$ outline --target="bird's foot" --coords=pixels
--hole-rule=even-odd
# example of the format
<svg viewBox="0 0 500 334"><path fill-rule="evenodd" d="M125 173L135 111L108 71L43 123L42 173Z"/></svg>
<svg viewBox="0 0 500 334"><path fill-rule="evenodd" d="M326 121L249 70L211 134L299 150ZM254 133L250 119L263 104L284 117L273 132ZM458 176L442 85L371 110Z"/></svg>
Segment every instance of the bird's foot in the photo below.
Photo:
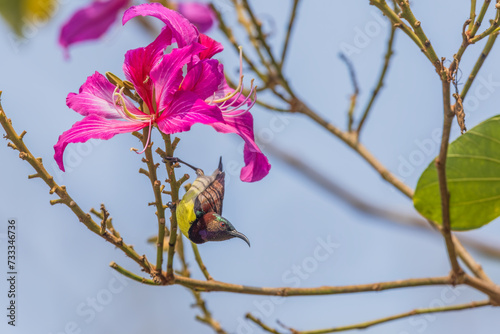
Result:
<svg viewBox="0 0 500 334"><path fill-rule="evenodd" d="M176 207L176 203L171 202L167 202L166 205L169 209L172 209Z"/></svg>
<svg viewBox="0 0 500 334"><path fill-rule="evenodd" d="M165 163L169 162L173 164L178 163L182 163L196 171L198 174L198 171L201 171L202 174L204 172L200 169L191 165L176 157L163 156L163 162Z"/></svg>

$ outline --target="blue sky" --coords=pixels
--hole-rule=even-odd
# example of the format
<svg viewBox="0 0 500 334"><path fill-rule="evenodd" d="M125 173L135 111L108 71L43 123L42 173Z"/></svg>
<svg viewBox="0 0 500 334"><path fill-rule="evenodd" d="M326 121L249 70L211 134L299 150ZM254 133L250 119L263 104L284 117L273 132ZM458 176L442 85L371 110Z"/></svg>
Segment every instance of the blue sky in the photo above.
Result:
<svg viewBox="0 0 500 334"><path fill-rule="evenodd" d="M400 226L357 212L321 189L271 155L272 172L262 181L250 184L240 182L238 175L243 160L240 139L201 125L182 135L177 153L182 159L211 172L222 154L227 171L224 215L252 241L249 249L241 240L204 244L200 248L205 262L215 280L259 286L307 286L356 284L398 279L447 275L449 268L443 241L436 235ZM6 222L10 217L18 221L18 327L14 330L1 321L0 328L8 333L94 333L109 332L136 333L212 333L211 329L194 320L193 296L182 287L151 287L118 277L108 265L112 260L139 274L137 266L120 252L87 230L65 206L49 206L49 190L42 181L26 179L33 170L2 142L0 146L0 249L5 249ZM136 171L142 167L139 156L128 151L139 144L132 135L120 135L108 141L69 146L66 153L67 173L59 172L52 157L57 137L82 117L65 106L66 94L77 91L86 78L95 71L122 74L123 55L129 49L146 45L152 38L132 21L124 27L117 25L101 41L75 47L68 62L56 43L59 26L81 4L63 1L51 23L36 28L21 44L13 42L9 28L0 23L0 85L3 106L18 132L27 131L25 141L34 155L42 158L47 168L85 210L105 203L119 232L135 249L153 259L156 250L145 241L157 231L153 207L146 206L153 198L148 180ZM319 114L344 129L351 86L346 68L337 56L341 49L348 54L355 67L361 90L358 113L367 102L381 65L390 26L367 1L320 1L302 2L284 71L295 91ZM396 37L395 55L383 90L366 124L361 140L385 166L414 188L420 174L437 153L436 134L442 123L441 84L430 63L401 31ZM485 297L467 288L429 287L377 293L281 299L218 293L204 294L214 316L230 333L257 333L261 331L242 319L250 311L275 327L277 319L297 329L311 329L355 323L423 307L463 303ZM397 192L350 149L304 116L272 113L257 106L252 110L263 150L272 144L296 155L343 186L372 203L410 214L415 213L410 201ZM368 329L366 333L489 333L498 327L498 314L492 308L404 319ZM414 11L439 55L451 59L461 43L461 28L470 11L466 3L424 0L413 3ZM468 128L498 113L500 77L495 46L465 101ZM275 51L280 52L291 1L251 1L267 28ZM209 34L227 46L219 58L231 74L238 70L237 55L218 31ZM498 239L500 229L497 221L469 234L493 243ZM481 50L483 42L468 49L462 61L463 83ZM493 280L500 281L500 263L472 252ZM230 1L220 0L215 3L233 24ZM201 278L191 253L187 252L194 277ZM1 279L1 302L5 304L6 281ZM252 54L250 44L241 39L245 52ZM452 137L460 136L458 126L453 124ZM273 98L263 93L259 98L273 102Z"/></svg>

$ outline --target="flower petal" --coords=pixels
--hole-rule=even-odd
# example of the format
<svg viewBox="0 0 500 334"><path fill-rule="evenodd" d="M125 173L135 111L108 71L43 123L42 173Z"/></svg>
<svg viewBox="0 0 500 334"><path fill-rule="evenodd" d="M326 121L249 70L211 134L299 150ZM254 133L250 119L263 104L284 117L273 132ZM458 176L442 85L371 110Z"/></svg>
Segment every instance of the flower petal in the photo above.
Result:
<svg viewBox="0 0 500 334"><path fill-rule="evenodd" d="M176 92L183 81L183 68L188 62L192 62L194 56L198 54L204 47L197 43L193 43L185 47L173 49L171 53L164 55L161 62L151 70L150 76L154 84L155 92L156 96L157 110L161 111L166 108L175 92Z"/></svg>
<svg viewBox="0 0 500 334"><path fill-rule="evenodd" d="M224 50L222 44L205 35L206 34L200 34L199 38L199 42L206 47L208 48L199 54L200 59L211 58L216 54Z"/></svg>
<svg viewBox="0 0 500 334"><path fill-rule="evenodd" d="M79 143L88 141L90 139L97 139L108 140L117 134L136 131L140 130L150 123L145 122L109 120L95 115L91 115L75 123L72 128L64 132L60 136L58 141L54 147L55 153L54 158L62 171L65 171L63 163L63 154L66 147L69 143Z"/></svg>
<svg viewBox="0 0 500 334"><path fill-rule="evenodd" d="M252 182L259 181L268 174L271 167L266 156L264 155L256 144L254 139L253 126L253 116L248 112L244 114L236 117L224 117L224 123L215 123L210 125L217 131L223 133L236 133L245 141L244 154L245 167L242 168L240 175L240 179L245 182ZM233 111L236 114L240 111Z"/></svg>
<svg viewBox="0 0 500 334"><path fill-rule="evenodd" d="M167 29L163 29L158 37L150 44L148 46L127 51L125 55L123 70L128 81L132 82L138 94L146 104L151 111L153 107L152 99L153 93L153 82L150 78L150 71L155 65L161 61L164 49L172 43L171 31Z"/></svg>
<svg viewBox="0 0 500 334"><path fill-rule="evenodd" d="M87 40L97 39L103 35L115 21L120 10L128 4L129 0L109 0L107 1L94 1L88 6L81 9L74 13L72 17L64 24L60 31L59 44L67 51L68 47L75 43Z"/></svg>
<svg viewBox="0 0 500 334"><path fill-rule="evenodd" d="M200 61L188 71L182 83L181 90L191 91L197 94L204 100L214 95L218 90L222 82L225 81L222 65L215 59L205 59Z"/></svg>
<svg viewBox="0 0 500 334"><path fill-rule="evenodd" d="M91 115L95 115L109 119L117 119L122 118L120 111L122 107L113 105L113 93L116 87L108 81L103 75L96 71L93 75L88 77L85 83L81 86L78 94L74 93L69 93L66 100L67 106L84 116ZM140 111L126 97L124 98L128 111L139 116L144 114Z"/></svg>
<svg viewBox="0 0 500 334"><path fill-rule="evenodd" d="M185 18L177 12L169 9L158 3L149 3L147 4L143 4L129 8L124 14L122 22L124 24L133 18L140 15L143 16L153 16L163 21L166 26L165 28L170 30L179 47L183 47L194 42L197 42L199 38L199 34L196 28Z"/></svg>
<svg viewBox="0 0 500 334"><path fill-rule="evenodd" d="M192 2L182 3L182 2L178 4L177 11L180 13L199 29L199 31L203 33L209 30L213 25L215 20L214 17L215 16L210 7L206 4Z"/></svg>
<svg viewBox="0 0 500 334"><path fill-rule="evenodd" d="M173 97L171 105L165 110L157 121L158 127L164 133L169 134L186 131L190 130L191 126L197 123L210 124L223 121L222 115L218 107L213 105L209 105L198 97L196 94L188 91L178 91Z"/></svg>

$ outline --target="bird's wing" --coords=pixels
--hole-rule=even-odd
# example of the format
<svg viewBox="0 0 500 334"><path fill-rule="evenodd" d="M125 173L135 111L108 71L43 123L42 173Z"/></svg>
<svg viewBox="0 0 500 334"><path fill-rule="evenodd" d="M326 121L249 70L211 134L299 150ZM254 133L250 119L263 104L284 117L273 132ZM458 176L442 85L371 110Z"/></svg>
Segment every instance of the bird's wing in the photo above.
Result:
<svg viewBox="0 0 500 334"><path fill-rule="evenodd" d="M224 188L225 172L220 172L220 169L219 172L215 177L215 178L202 192L197 195L195 202L195 211L202 211L205 213L214 212L222 216L222 211L224 195Z"/></svg>

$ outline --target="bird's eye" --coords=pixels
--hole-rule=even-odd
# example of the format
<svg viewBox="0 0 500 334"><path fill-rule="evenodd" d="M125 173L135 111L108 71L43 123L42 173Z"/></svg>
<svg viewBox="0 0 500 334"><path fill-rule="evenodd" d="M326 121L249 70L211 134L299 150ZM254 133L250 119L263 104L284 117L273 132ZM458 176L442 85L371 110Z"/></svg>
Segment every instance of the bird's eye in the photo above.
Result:
<svg viewBox="0 0 500 334"><path fill-rule="evenodd" d="M226 226L227 225L223 222L220 222L220 227L225 228Z"/></svg>

